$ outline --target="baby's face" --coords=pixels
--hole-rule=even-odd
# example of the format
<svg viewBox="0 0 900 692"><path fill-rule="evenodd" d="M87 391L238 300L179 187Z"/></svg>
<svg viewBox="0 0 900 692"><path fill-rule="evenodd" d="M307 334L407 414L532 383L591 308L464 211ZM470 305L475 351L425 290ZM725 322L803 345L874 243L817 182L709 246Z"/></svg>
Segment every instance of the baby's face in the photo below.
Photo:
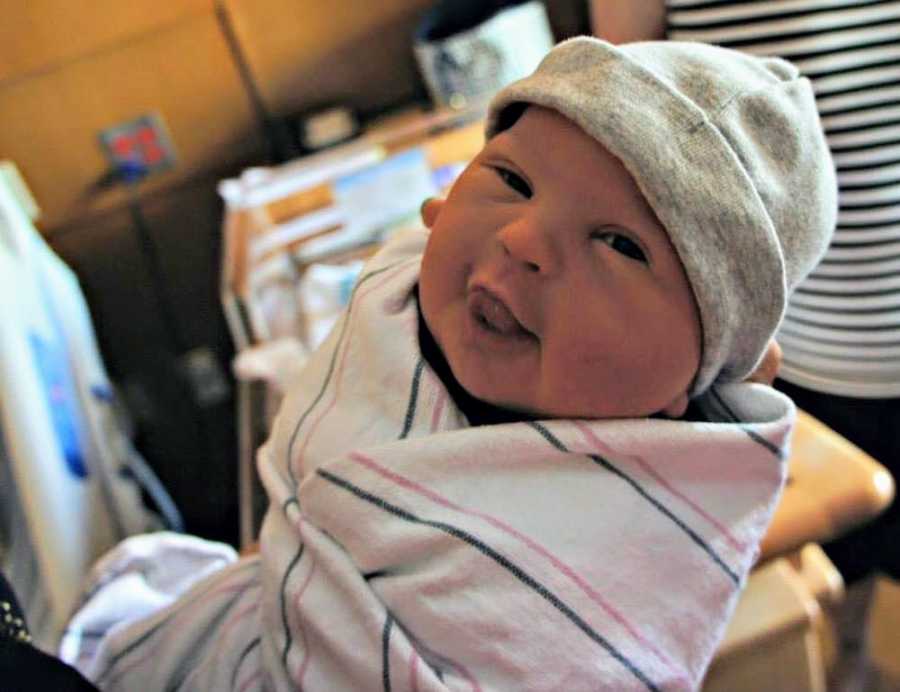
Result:
<svg viewBox="0 0 900 692"><path fill-rule="evenodd" d="M556 111L531 106L511 128L493 137L460 177L430 223L431 231L420 276L420 301L425 320L460 383L471 395L496 405L543 416L601 418L643 416L659 412L672 416L682 415L700 358L701 330L695 301L680 261L665 232L624 166L605 148Z"/></svg>

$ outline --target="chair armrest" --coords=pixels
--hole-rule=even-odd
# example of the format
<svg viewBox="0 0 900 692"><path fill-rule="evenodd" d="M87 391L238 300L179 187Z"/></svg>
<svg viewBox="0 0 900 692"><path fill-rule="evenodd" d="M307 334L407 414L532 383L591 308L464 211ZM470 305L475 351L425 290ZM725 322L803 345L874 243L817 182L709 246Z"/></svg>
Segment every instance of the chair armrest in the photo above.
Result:
<svg viewBox="0 0 900 692"><path fill-rule="evenodd" d="M761 546L761 560L792 552L808 542L823 543L835 538L875 517L889 505L894 495L894 480L886 468L846 439L804 411L799 409L788 466L788 482L772 522Z"/></svg>

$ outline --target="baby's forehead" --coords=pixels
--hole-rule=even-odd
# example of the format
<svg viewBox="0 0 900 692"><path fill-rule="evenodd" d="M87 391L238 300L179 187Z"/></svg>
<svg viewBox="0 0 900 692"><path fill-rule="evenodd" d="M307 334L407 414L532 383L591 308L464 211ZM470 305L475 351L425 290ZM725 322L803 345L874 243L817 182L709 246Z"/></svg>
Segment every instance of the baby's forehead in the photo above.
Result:
<svg viewBox="0 0 900 692"><path fill-rule="evenodd" d="M484 149L498 148L511 149L516 153L527 157L535 167L569 167L573 164L578 164L582 167L603 170L612 168L625 173L629 178L633 178L624 165L601 141L593 137L579 125L559 111L536 105L514 104L523 106L522 110L505 129L500 130L485 142Z"/></svg>
<svg viewBox="0 0 900 692"><path fill-rule="evenodd" d="M498 117L498 126L493 136L486 141L485 147L497 140L510 139L526 143L541 149L545 154L553 153L552 141L555 136L565 135L602 145L577 124L559 111L543 106L524 103L514 103L507 107ZM542 139L533 139L536 134L544 135Z"/></svg>
<svg viewBox="0 0 900 692"><path fill-rule="evenodd" d="M558 111L538 105L517 103L510 106L500 115L499 122L505 125L486 141L482 152L486 155L499 153L513 157L515 163L528 167L527 173L565 176L582 191L585 203L595 199L598 209L608 205L608 194L613 193L630 204L643 215L649 216L663 233L667 234L635 178L624 163L599 140L593 137L572 120Z"/></svg>

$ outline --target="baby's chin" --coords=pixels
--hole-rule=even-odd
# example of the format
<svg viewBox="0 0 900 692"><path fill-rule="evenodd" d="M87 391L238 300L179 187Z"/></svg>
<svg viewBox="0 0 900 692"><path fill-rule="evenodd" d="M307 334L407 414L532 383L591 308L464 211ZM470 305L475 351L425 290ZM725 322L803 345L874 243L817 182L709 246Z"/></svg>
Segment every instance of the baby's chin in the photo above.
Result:
<svg viewBox="0 0 900 692"><path fill-rule="evenodd" d="M481 401L514 414L521 415L523 420L558 419L613 420L657 417L662 418L679 418L665 412L664 408L651 405L637 406L611 406L610 402L571 404L548 402L523 403L499 397L492 397L489 392L480 396L467 389L472 396Z"/></svg>
<svg viewBox="0 0 900 692"><path fill-rule="evenodd" d="M481 402L518 416L523 420L554 419L596 419L603 418L630 417L626 414L611 415L607 412L601 413L596 409L586 407L582 408L574 408L551 405L547 403L541 404L538 396L516 398L509 396L504 396L489 387L485 387L483 382L475 383L469 387L465 382L459 381L468 394Z"/></svg>
<svg viewBox="0 0 900 692"><path fill-rule="evenodd" d="M613 395L600 398L596 394L599 389L604 389L603 383L591 388L591 392L572 392L568 386L547 387L536 377L529 383L509 382L507 378L491 379L491 373L475 367L464 359L459 361L444 349L445 356L457 382L470 396L483 403L518 416L523 420L552 419L583 419L592 420L625 419L656 417L665 418L679 418L684 411L667 411L672 407L660 401L659 397L645 392L643 397L630 398L626 400L622 397Z"/></svg>

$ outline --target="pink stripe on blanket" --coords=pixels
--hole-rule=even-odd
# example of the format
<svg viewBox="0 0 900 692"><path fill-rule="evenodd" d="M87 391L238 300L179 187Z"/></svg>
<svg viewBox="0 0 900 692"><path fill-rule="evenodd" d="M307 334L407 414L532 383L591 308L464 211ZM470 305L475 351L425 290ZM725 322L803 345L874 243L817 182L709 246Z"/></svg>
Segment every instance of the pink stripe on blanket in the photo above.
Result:
<svg viewBox="0 0 900 692"><path fill-rule="evenodd" d="M153 656L161 646L165 643L165 639L157 636L160 632L170 626L180 622L188 616L196 606L200 605L218 595L238 593L243 591L254 583L256 574L254 578L236 585L226 583L218 588L203 594L191 603L191 607L176 611L172 617L159 624L153 633L155 640L154 646L150 647L143 656L133 661L113 675L102 685L106 687L112 686L112 682L117 680Z"/></svg>
<svg viewBox="0 0 900 692"><path fill-rule="evenodd" d="M413 652L417 649L423 650L426 656L442 665L446 669L450 669L454 670L462 676L469 685L470 692L484 692L474 675L464 666L432 650L423 643L419 641L410 642L414 645ZM417 654L416 661L421 660L422 657Z"/></svg>
<svg viewBox="0 0 900 692"><path fill-rule="evenodd" d="M572 568L531 538L501 520L482 512L462 507L427 488L382 466L374 460L358 452L352 452L348 457L401 487L425 497L442 506L469 516L477 517L515 538L532 550L546 559L562 574L577 585L584 594L623 627L635 641L653 654L680 681L689 682L689 678L675 667L674 663L660 650L642 635L615 606L609 603L582 577Z"/></svg>
<svg viewBox="0 0 900 692"><path fill-rule="evenodd" d="M248 615L254 612L259 608L259 601L253 601L243 608L239 609L226 621L218 638L219 642L223 642L231 630L242 620ZM200 673L211 663L217 662L223 649L220 645L211 650L207 655L202 662L191 671L182 684L187 689L189 689L188 681ZM260 584L253 585L258 588Z"/></svg>
<svg viewBox="0 0 900 692"><path fill-rule="evenodd" d="M314 421L304 436L304 441L296 456L297 472L296 474L298 478L302 477L304 452L317 427L324 418L333 408L337 402L346 358L350 348L352 331L357 321L352 319L349 325L349 329L342 343L337 344L336 348L343 346L338 367L331 378L335 382L333 399ZM381 280L365 288L348 310L345 319L350 320L350 310L371 293L377 290L394 279L398 274L408 269L410 261L402 263L392 271L388 271Z"/></svg>
<svg viewBox="0 0 900 692"><path fill-rule="evenodd" d="M411 692L418 692L419 689L418 684L418 666L420 658L415 648L411 648L409 685Z"/></svg>
<svg viewBox="0 0 900 692"><path fill-rule="evenodd" d="M249 676L242 684L239 689L239 692L247 692L250 686L262 678L262 670L258 670Z"/></svg>
<svg viewBox="0 0 900 692"><path fill-rule="evenodd" d="M303 679L307 670L310 659L308 641L305 629L301 625L299 630L302 637L303 657L293 677L296 683L297 687L302 689ZM304 582L295 596L293 603L296 613L299 609L301 600L314 575L317 564L313 559L312 565Z"/></svg>
<svg viewBox="0 0 900 692"><path fill-rule="evenodd" d="M436 433L447 399L447 394L445 389L442 386L438 388L437 399L433 409L430 428L430 433Z"/></svg>
<svg viewBox="0 0 900 692"><path fill-rule="evenodd" d="M628 454L620 454L601 441L591 429L584 423L580 421L573 421L575 426L582 434L586 440L601 456L619 459L626 459L639 465L643 470L672 495L680 499L692 509L697 514L718 530L726 541L737 551L744 551L748 548L747 543L736 538L727 527L699 505L677 489L663 477L649 464L640 456Z"/></svg>

